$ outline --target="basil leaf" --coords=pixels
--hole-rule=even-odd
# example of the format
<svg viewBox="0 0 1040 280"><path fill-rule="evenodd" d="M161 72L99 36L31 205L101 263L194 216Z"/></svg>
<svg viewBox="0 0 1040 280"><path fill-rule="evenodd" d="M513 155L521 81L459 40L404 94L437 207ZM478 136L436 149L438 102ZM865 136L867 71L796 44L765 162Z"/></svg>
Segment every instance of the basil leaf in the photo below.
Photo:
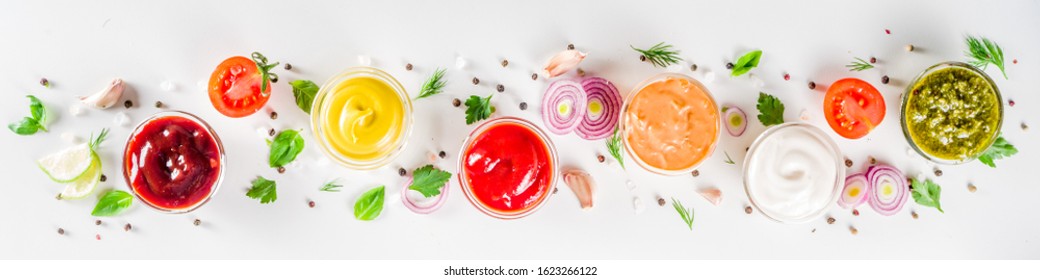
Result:
<svg viewBox="0 0 1040 280"><path fill-rule="evenodd" d="M944 212L940 205L941 187L929 179L922 181L915 179L913 179L911 186L912 196L916 203L923 206L932 207L943 213Z"/></svg>
<svg viewBox="0 0 1040 280"><path fill-rule="evenodd" d="M373 220L379 216L383 208L385 190L385 186L379 186L368 191L361 195L356 201L354 207L354 215L356 219L366 221Z"/></svg>
<svg viewBox="0 0 1040 280"><path fill-rule="evenodd" d="M293 94L294 94L297 106L305 112L310 113L314 98L319 90L319 86L313 82L308 80L296 80L289 83L293 89Z"/></svg>
<svg viewBox="0 0 1040 280"><path fill-rule="evenodd" d="M42 125L46 119L46 110L44 106L40 100L36 97L32 95L27 96L30 100L30 109L32 118L36 120L38 124Z"/></svg>
<svg viewBox="0 0 1040 280"><path fill-rule="evenodd" d="M285 130L280 132L270 144L269 165L271 167L281 167L293 161L304 148L304 141L297 130Z"/></svg>
<svg viewBox="0 0 1040 280"><path fill-rule="evenodd" d="M427 165L413 171L413 179L409 189L417 191L427 198L441 194L441 190L452 177L451 173L434 168L433 165Z"/></svg>
<svg viewBox="0 0 1040 280"><path fill-rule="evenodd" d="M748 72L753 68L757 67L759 63L762 54L762 50L756 50L748 53L739 58L732 69L731 76L739 76Z"/></svg>
<svg viewBox="0 0 1040 280"><path fill-rule="evenodd" d="M112 190L104 194L100 199L90 215L97 216L113 216L121 213L131 206L133 198L130 194L124 191Z"/></svg>
<svg viewBox="0 0 1040 280"><path fill-rule="evenodd" d="M19 135L32 135L36 133L41 127L36 120L30 117L24 117L23 119L17 122L11 123L8 126L10 130Z"/></svg>
<svg viewBox="0 0 1040 280"><path fill-rule="evenodd" d="M252 181L252 187L248 191L246 195L251 198L255 199L259 199L261 204L265 204L273 202L277 199L276 182L269 180L261 176L259 176Z"/></svg>

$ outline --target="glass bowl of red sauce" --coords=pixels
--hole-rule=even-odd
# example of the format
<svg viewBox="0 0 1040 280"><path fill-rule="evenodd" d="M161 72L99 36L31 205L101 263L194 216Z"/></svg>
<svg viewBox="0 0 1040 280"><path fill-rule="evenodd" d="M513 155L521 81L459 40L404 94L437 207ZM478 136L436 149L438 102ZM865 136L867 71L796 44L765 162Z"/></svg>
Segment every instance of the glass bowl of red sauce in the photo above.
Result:
<svg viewBox="0 0 1040 280"><path fill-rule="evenodd" d="M137 198L145 204L162 212L171 213L186 213L196 209L206 203L216 192L223 178L225 162L224 148L218 136L207 123L194 115L179 111L170 111L154 114L136 127L127 140L124 152L123 165L123 174L129 187Z"/></svg>
<svg viewBox="0 0 1040 280"><path fill-rule="evenodd" d="M466 139L461 151L458 165L460 186L467 199L480 211L490 216L501 219L515 219L525 217L540 208L551 193L558 180L558 157L555 148L546 133L530 122L522 119L511 117L501 117L486 122L475 128Z"/></svg>

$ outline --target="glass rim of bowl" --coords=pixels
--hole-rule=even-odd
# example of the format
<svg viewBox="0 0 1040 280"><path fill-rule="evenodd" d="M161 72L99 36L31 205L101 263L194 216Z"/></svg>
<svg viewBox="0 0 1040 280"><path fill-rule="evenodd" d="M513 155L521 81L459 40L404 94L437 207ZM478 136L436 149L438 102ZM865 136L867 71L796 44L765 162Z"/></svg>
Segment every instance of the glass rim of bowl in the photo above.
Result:
<svg viewBox="0 0 1040 280"><path fill-rule="evenodd" d="M745 192L751 205L770 220L785 224L802 224L821 217L835 205L841 194L846 176L846 169L843 165L842 153L837 143L820 128L808 123L800 122L787 122L782 124L772 126L756 137L745 156L744 163L741 171L741 175ZM751 188L748 179L748 170L751 165L751 159L757 152L759 147L765 140L779 131L793 127L804 128L824 140L834 154L834 159L836 174L835 182L831 190L831 195L826 205L810 214L798 219L786 219L772 215L767 211L760 207L752 194Z"/></svg>
<svg viewBox="0 0 1040 280"><path fill-rule="evenodd" d="M904 137L910 147L920 155L926 159L934 163L948 165L957 165L973 161L976 159L995 143L997 138L999 138L1004 119L1004 109L1002 96L999 89L994 81L983 71L967 63L952 61L945 61L933 65L927 68L916 76L908 85L902 94L899 111L900 113L900 123ZM915 143L910 133L909 128L906 122L906 113L907 103L911 92L916 84L923 78L936 71L951 67L959 67L969 71L982 77L989 85L993 90L996 98L999 116L996 127L992 136L987 140L988 142L986 149L981 149L977 154L969 155L957 160L940 158L930 155Z"/></svg>
<svg viewBox="0 0 1040 280"><path fill-rule="evenodd" d="M208 203L218 191L224 178L227 165L225 151L222 141L213 128L206 122L196 115L184 111L176 110L171 110L156 113L143 120L134 128L125 141L121 167L124 179L132 194L140 201L151 208L164 213L175 214L181 214L193 211ZM219 162L221 167L218 171L217 178L210 189L209 194L203 199L190 206L182 208L167 208L156 205L141 196L133 186L131 182L129 171L127 169L126 156L130 147L131 140L140 133L142 128L149 123L163 117L180 117L192 121L206 129L216 144L219 157Z"/></svg>
<svg viewBox="0 0 1040 280"><path fill-rule="evenodd" d="M679 73L660 73L645 79L635 86L625 98L621 110L621 115L619 119L619 135L623 144L626 153L640 166L646 170L659 175L674 176L689 173L698 168L713 155L722 134L721 119L721 112L717 117L715 122L716 134L705 156L691 166L682 169L674 170L668 170L652 166L646 162L633 151L626 135L628 114L627 113L634 97L647 86L653 83L670 77L684 79L689 81L695 86L702 90L711 102L714 108L718 113L719 107L717 100L708 88L698 80L690 76Z"/></svg>
<svg viewBox="0 0 1040 280"><path fill-rule="evenodd" d="M535 212L545 205L552 193L553 189L557 187L560 175L559 158L556 148L548 135L543 130L533 123L527 120L515 117L504 116L492 119L480 124L470 132L464 141L458 155L457 174L459 184L468 201L481 212L489 216L500 219L507 220L517 219L525 217ZM472 192L470 185L466 179L465 162L465 156L476 137L481 135L489 129L500 123L509 123L519 125L534 132L546 147L551 158L551 178L547 191L537 203L537 204L523 211L511 212L502 212L494 210L480 202Z"/></svg>
<svg viewBox="0 0 1040 280"><path fill-rule="evenodd" d="M354 170L371 170L383 167L392 162L403 152L409 142L414 123L414 108L406 90L397 79L390 74L378 68L366 66L351 66L330 78L320 86L319 90L315 97L311 107L310 125L314 136L323 154L339 164ZM325 114L322 108L327 98L331 97L330 89L343 82L355 77L370 77L375 78L389 85L395 92L403 105L403 111L402 130L397 145L382 157L368 161L351 159L332 150L329 146L328 140L325 136L320 124Z"/></svg>

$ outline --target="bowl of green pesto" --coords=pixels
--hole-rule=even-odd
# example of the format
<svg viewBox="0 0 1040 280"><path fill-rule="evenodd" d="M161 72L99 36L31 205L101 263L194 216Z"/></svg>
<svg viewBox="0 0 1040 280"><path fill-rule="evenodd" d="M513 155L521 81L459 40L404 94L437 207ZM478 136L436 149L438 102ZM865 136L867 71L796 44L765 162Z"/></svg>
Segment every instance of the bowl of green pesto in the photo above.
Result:
<svg viewBox="0 0 1040 280"><path fill-rule="evenodd" d="M957 62L943 62L930 67L917 76L908 86L902 97L901 110L901 125L905 136L911 147L924 157L934 162L944 164L959 164L972 161L989 148L999 136L1003 119L1002 99L998 89L992 79L982 71L968 64Z"/></svg>

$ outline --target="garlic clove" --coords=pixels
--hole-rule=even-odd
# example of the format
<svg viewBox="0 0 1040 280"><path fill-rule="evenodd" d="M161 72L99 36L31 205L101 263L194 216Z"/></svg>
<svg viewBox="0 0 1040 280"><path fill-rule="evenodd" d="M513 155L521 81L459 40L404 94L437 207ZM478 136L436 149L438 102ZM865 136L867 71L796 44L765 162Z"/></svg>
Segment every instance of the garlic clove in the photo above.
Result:
<svg viewBox="0 0 1040 280"><path fill-rule="evenodd" d="M79 97L82 103L103 109L107 108L115 104L121 97L125 87L123 82L120 78L116 78L111 81L107 87L92 95L85 97Z"/></svg>
<svg viewBox="0 0 1040 280"><path fill-rule="evenodd" d="M559 53L552 57L546 65L544 69L546 76L550 78L559 76L576 68L585 57L588 54L573 50L567 50Z"/></svg>
<svg viewBox="0 0 1040 280"><path fill-rule="evenodd" d="M714 188L699 190L698 193L703 197L714 205L719 205L722 200L722 193L720 189Z"/></svg>
<svg viewBox="0 0 1040 280"><path fill-rule="evenodd" d="M593 207L593 193L595 188L595 184L590 175L582 170L573 169L564 172L563 175L565 183L570 187L572 191L577 197L581 205L582 209L589 209Z"/></svg>

